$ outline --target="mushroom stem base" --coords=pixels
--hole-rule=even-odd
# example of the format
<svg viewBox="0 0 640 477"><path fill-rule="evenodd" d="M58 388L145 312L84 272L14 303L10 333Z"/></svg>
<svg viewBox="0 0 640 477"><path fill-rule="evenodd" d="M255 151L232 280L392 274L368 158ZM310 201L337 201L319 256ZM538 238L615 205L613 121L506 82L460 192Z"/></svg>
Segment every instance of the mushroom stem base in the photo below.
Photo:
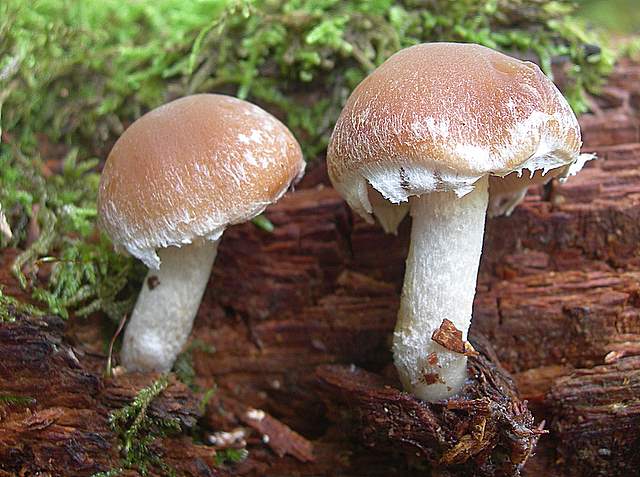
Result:
<svg viewBox="0 0 640 477"><path fill-rule="evenodd" d="M169 371L188 338L216 257L218 241L200 241L181 247L171 247L158 251L161 261L160 270L149 270L144 282L129 323L125 332L121 356L124 367L129 371Z"/></svg>
<svg viewBox="0 0 640 477"><path fill-rule="evenodd" d="M394 335L394 361L404 387L421 399L432 401L448 398L460 390L466 379L466 356L449 350L432 340L432 336L446 318L450 320L461 333L464 341L470 324L479 263L482 250L486 211L488 202L488 181L485 177L476 182L473 191L459 198L453 192L438 192L411 198L412 232L398 319Z"/></svg>

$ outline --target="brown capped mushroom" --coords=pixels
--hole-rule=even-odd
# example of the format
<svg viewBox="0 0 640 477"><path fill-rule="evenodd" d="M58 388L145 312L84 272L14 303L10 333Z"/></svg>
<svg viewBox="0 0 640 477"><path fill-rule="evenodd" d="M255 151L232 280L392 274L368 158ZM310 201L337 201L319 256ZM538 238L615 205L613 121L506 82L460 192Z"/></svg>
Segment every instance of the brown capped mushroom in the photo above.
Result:
<svg viewBox="0 0 640 477"><path fill-rule="evenodd" d="M227 226L248 221L282 196L294 181L302 176L305 165L299 145L288 129L274 117L257 106L229 96L202 94L178 99L147 113L132 124L117 141L108 157L101 179L98 202L99 222L118 248L124 249L141 260L150 268L125 333L122 354L123 364L129 370L169 370L187 339L208 280L221 235Z"/></svg>
<svg viewBox="0 0 640 477"><path fill-rule="evenodd" d="M422 399L437 400L451 396L461 388L466 378L466 355L445 348L431 339L445 319L450 320L466 339L470 323L487 208L496 214L510 212L532 183L542 183L554 176L564 177L578 171L591 156L579 154L581 141L578 123L568 104L553 84L535 64L518 60L479 45L446 43L415 45L396 53L358 85L348 100L335 127L328 150L327 165L332 183L355 211L369 221L374 214L387 232L394 232L408 210L413 218L410 248L393 347L395 363L404 386Z"/></svg>

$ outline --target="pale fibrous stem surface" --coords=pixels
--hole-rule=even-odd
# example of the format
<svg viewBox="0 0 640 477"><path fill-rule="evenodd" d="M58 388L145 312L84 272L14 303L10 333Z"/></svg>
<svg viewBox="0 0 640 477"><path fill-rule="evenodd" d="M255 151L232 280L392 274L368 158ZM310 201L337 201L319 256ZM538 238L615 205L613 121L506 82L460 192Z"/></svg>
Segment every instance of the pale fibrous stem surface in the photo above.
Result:
<svg viewBox="0 0 640 477"><path fill-rule="evenodd" d="M125 368L129 371L169 371L188 338L216 257L218 241L198 240L181 247L169 247L158 251L161 262L159 270L150 269L146 277L129 322L126 328L121 356Z"/></svg>
<svg viewBox="0 0 640 477"><path fill-rule="evenodd" d="M406 264L406 269L400 307L393 343L394 360L404 387L418 397L428 401L445 399L459 392L466 379L466 356L448 350L432 340L433 332L439 328L444 319L448 319L461 331L465 340L471 320L473 302L482 247L488 198L488 178L484 177L476 182L472 191L461 197L452 192L435 192L410 198L410 211L412 218L411 242Z"/></svg>

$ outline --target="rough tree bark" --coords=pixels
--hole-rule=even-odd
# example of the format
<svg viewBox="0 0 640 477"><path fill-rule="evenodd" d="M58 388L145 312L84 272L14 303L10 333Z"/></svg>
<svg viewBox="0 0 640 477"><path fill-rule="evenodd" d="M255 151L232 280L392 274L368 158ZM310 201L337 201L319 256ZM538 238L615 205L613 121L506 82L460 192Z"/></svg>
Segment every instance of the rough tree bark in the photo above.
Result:
<svg viewBox="0 0 640 477"><path fill-rule="evenodd" d="M63 337L64 321L56 317L36 318L18 315L14 323L5 323L0 329L0 348L2 355L0 366L0 396L21 398L18 402L4 403L0 409L0 475L31 475L37 472L47 475L83 476L120 467L117 435L109 428L108 417L110 411L126 405L133 399L138 391L152 383L157 376L135 374L113 379L103 379L104 356L93 356L69 344ZM196 398L186 386L172 379L166 390L152 402L148 412L151 417L160 419L173 418L185 430L193 429L200 415ZM215 475L211 472L203 473L197 469L207 467L216 453L212 448L193 444L191 439L179 436L157 443L158 452L165 457L168 464L184 475Z"/></svg>
<svg viewBox="0 0 640 477"><path fill-rule="evenodd" d="M474 342L475 352L470 356L468 365L470 378L460 393L445 402L435 403L423 402L400 390L399 382L364 371L354 366L333 365L321 366L316 371L327 406L327 414L332 421L344 428L345 432L375 452L381 451L403 453L408 461L441 475L478 476L506 476L517 475L532 453L539 437L546 431L534 427L534 420L525 403L520 401L515 387L505 371L495 364L497 360L485 339L477 337Z"/></svg>
<svg viewBox="0 0 640 477"><path fill-rule="evenodd" d="M395 422L368 411L390 398L400 415L415 405L394 389L389 342L395 321L410 223L404 221L397 236L389 236L355 218L327 183L321 166L310 172L301 187L267 212L276 229L271 235L246 224L226 231L213 274L194 328L192 356L201 390L215 385L217 390L202 416L197 409L198 397L175 380L154 404L151 411L179 418L185 432L198 423L202 436L233 430L248 444L249 458L238 465L213 467L214 447L195 443L183 434L156 442L158 452L183 475L312 476L426 476L425 459L407 457L407 445L386 441L357 423L380 419L378 430ZM540 437L538 450L522 470L525 475L631 475L640 465L640 392L640 106L640 65L622 64L589 115L581 117L586 151L595 151L600 157L567 183L532 191L512 216L488 221L471 336L490 342L502 366L515 377L521 397L528 400L539 424L544 419L549 433ZM117 438L106 422L110 411L123 405L155 377L142 375L104 380L101 376L105 358L99 331L101 316L89 320L27 319L0 326L0 393L35 398L0 410L0 475L43 472L52 475L86 475L118 466ZM7 293L20 294L7 271L12 252L6 252L0 263L0 278ZM351 363L361 370L348 376Z"/></svg>

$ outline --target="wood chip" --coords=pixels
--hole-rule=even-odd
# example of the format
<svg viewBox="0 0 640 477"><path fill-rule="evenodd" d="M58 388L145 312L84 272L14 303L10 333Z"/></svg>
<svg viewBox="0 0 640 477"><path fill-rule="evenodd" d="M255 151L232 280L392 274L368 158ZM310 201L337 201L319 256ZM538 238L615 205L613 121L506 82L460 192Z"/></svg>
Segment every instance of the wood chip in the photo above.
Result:
<svg viewBox="0 0 640 477"><path fill-rule="evenodd" d="M462 338L462 332L456 328L454 324L449 319L444 319L438 329L433 332L432 340L449 350L460 354L464 354L466 350L465 343Z"/></svg>
<svg viewBox="0 0 640 477"><path fill-rule="evenodd" d="M430 385L438 383L443 383L444 385L444 382L441 377L438 373L425 373L423 372L422 376L424 384Z"/></svg>
<svg viewBox="0 0 640 477"><path fill-rule="evenodd" d="M449 319L444 319L439 328L435 330L432 336L432 340L450 351L468 356L478 356L478 354L470 343L462 339L462 332L456 328L454 324ZM435 353L431 353L427 359L430 364L435 365L429 361L434 359L431 355L435 355ZM437 363L437 354L435 358L435 363Z"/></svg>
<svg viewBox="0 0 640 477"><path fill-rule="evenodd" d="M268 414L264 411L250 408L236 416L246 425L252 428L261 434L262 442L269 446L279 457L289 454L302 462L310 462L314 460L313 451L313 447L310 441L294 431L284 424Z"/></svg>

